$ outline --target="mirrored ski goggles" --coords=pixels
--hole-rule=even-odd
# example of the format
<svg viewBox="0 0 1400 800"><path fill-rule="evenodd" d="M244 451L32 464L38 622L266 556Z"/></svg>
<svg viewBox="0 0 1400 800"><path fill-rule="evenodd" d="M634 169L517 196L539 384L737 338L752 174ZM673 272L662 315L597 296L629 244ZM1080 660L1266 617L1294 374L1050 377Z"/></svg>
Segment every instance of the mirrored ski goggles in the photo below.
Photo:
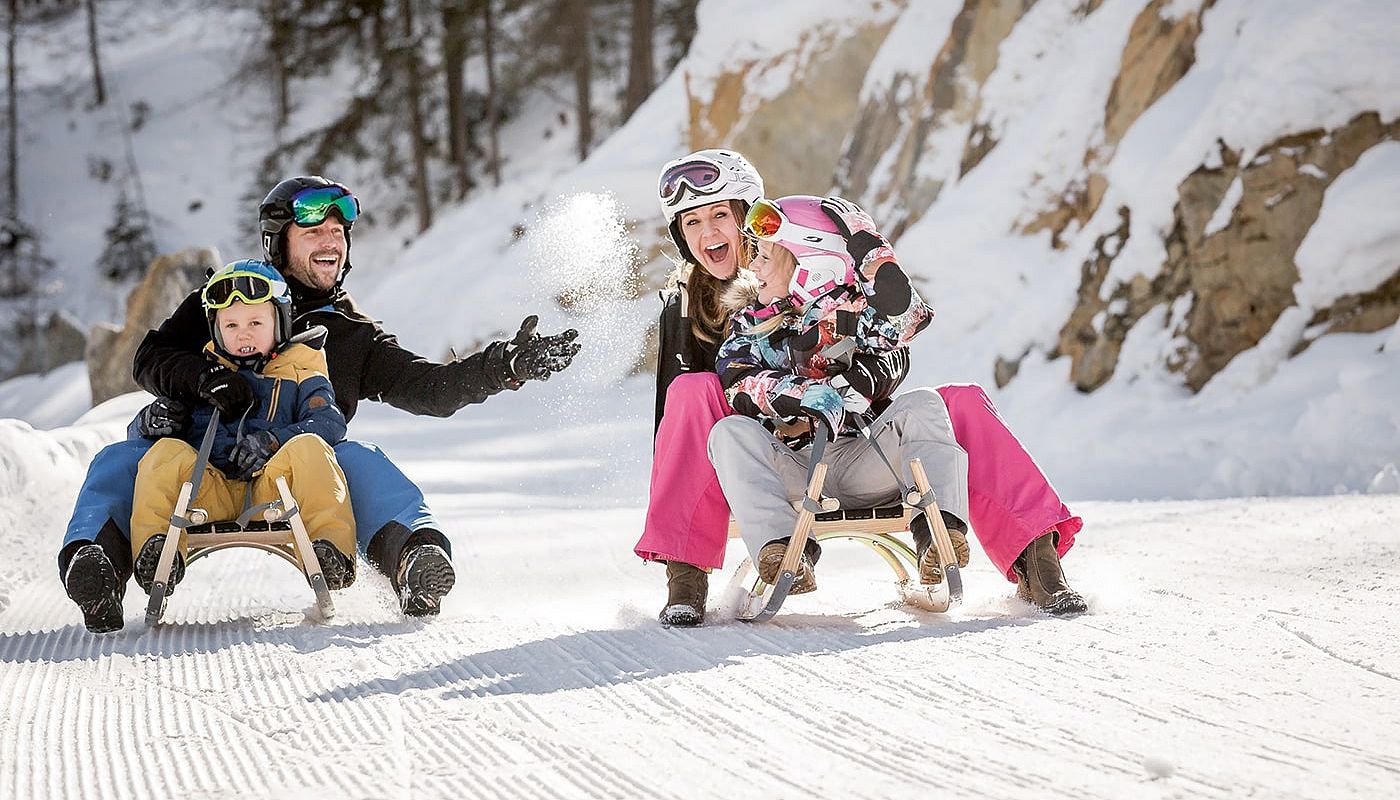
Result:
<svg viewBox="0 0 1400 800"><path fill-rule="evenodd" d="M208 284L202 292L202 301L207 309L220 309L228 307L235 301L240 301L246 304L256 304L268 301L286 292L286 285L253 272L233 272Z"/></svg>
<svg viewBox="0 0 1400 800"><path fill-rule="evenodd" d="M319 187L305 189L294 195L291 201L293 220L297 225L310 226L321 224L331 211L335 211L345 224L353 223L358 216L359 206L357 199L342 187Z"/></svg>
<svg viewBox="0 0 1400 800"><path fill-rule="evenodd" d="M680 189L683 185L689 188L693 194L708 194L705 189L718 183L722 175L720 167L712 162L696 160L683 163L666 170L660 178L659 193L663 200L673 202L679 198Z"/></svg>
<svg viewBox="0 0 1400 800"><path fill-rule="evenodd" d="M833 252L845 252L845 243L839 234L823 231L794 223L786 217L776 203L765 198L759 198L752 205L745 218L741 231L750 237L762 240L780 240Z"/></svg>

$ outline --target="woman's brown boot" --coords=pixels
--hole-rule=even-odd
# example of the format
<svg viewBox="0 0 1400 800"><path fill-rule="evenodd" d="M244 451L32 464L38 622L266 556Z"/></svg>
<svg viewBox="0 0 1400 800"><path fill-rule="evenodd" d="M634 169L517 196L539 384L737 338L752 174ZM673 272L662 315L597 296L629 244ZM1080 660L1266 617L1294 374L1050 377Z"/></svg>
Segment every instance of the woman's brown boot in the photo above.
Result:
<svg viewBox="0 0 1400 800"><path fill-rule="evenodd" d="M1052 615L1060 616L1087 612L1087 605L1082 597L1067 585L1062 572L1056 548L1058 532L1051 530L1031 542L1012 565L1018 577L1017 596Z"/></svg>
<svg viewBox="0 0 1400 800"><path fill-rule="evenodd" d="M691 564L675 561L667 562L668 590L668 602L659 615L659 621L665 626L691 627L700 625L703 621L708 590L708 574L703 570Z"/></svg>

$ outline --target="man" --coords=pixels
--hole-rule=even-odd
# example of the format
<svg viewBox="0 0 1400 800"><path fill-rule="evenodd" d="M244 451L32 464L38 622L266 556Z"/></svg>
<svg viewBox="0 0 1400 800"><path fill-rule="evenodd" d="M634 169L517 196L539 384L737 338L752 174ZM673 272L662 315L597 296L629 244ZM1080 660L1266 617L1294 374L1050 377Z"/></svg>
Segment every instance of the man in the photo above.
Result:
<svg viewBox="0 0 1400 800"><path fill-rule="evenodd" d="M379 400L415 414L444 417L506 389L518 389L526 380L543 380L568 366L579 348L574 329L549 337L534 333L536 317L528 317L513 340L493 342L481 352L445 364L432 362L406 349L361 311L341 285L348 270L352 227L359 214L359 203L346 187L315 175L282 180L267 196L258 210L265 259L284 273L292 294L295 333L320 324L330 331L325 349L336 403L349 421L361 399ZM425 503L422 493L375 445L349 440L334 449L348 480L361 553L391 579L405 615L437 615L443 597L455 583L449 543ZM129 540L131 493L137 464L152 442L147 438L132 438L105 448L93 459L58 559L67 594L82 608L89 631L109 630L110 604L119 604L132 569ZM188 403L211 402L225 415L240 416L252 400L245 381L229 370L210 366L200 353L210 336L196 289L157 330L149 332L135 355L134 375L139 384L159 398L133 421L133 432L149 438L175 434L186 422Z"/></svg>

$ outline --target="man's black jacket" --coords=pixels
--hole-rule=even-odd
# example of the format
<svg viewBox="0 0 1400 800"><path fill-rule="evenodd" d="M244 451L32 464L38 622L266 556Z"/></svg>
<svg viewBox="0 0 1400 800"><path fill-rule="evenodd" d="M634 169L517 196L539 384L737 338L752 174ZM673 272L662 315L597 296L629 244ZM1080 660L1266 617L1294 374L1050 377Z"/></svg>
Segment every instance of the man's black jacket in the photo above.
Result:
<svg viewBox="0 0 1400 800"><path fill-rule="evenodd" d="M379 400L414 414L446 417L468 404L479 403L506 387L500 367L492 368L484 351L446 364L434 363L400 346L395 337L383 331L377 323L360 312L349 295L338 287L330 293L313 294L295 281L288 280L293 296L293 333L321 324L329 330L325 351L336 401L347 421L352 418L360 400ZM211 337L198 289L186 297L171 317L146 335L135 354L133 372L137 384L153 394L197 403L199 375L210 365L201 351Z"/></svg>

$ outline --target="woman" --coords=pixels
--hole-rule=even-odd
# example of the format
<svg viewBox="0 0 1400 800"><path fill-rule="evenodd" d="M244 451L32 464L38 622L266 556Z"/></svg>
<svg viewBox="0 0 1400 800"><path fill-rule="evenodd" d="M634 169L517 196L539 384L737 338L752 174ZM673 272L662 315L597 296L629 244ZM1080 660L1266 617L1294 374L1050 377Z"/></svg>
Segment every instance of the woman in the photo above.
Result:
<svg viewBox="0 0 1400 800"><path fill-rule="evenodd" d="M714 422L732 413L714 369L717 350L729 318L720 296L731 284L753 280L743 268L752 257L752 244L739 234L739 225L753 202L763 195L762 178L742 155L728 150L701 150L664 166L657 191L673 242L682 258L663 295L657 372L656 437L649 506L644 531L634 550L642 559L667 563L668 597L659 618L663 625L698 626L703 620L709 570L722 566L730 511L704 449Z"/></svg>
<svg viewBox="0 0 1400 800"><path fill-rule="evenodd" d="M739 153L707 149L668 163L662 171L658 193L672 239L685 262L677 269L662 312L658 372L656 453L646 527L635 549L641 558L667 562L669 595L659 619L667 625L699 625L703 620L708 570L722 566L730 510L711 464L701 457L715 422L732 414L717 376L712 371L728 313L717 302L722 290L752 280L745 269L754 252L739 231L739 222L764 191L761 177ZM1068 550L1083 522L1063 505L1050 483L999 416L983 390L975 384L941 386L935 391L945 407L955 438L967 453L967 513L985 551L1024 599L1053 614L1083 610L1083 600L1064 583L1058 558ZM907 352L900 349L880 363L885 391L893 393L907 367ZM843 233L864 256L878 251L848 225Z"/></svg>

